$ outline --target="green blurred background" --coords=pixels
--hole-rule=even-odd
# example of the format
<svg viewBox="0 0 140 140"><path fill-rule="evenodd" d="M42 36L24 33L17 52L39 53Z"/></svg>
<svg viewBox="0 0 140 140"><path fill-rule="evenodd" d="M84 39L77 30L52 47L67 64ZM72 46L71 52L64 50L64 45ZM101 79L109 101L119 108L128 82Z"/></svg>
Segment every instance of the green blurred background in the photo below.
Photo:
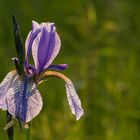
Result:
<svg viewBox="0 0 140 140"><path fill-rule="evenodd" d="M74 83L78 93L81 99L85 114L79 121L76 121L74 116L71 113L67 102L64 84L61 80L54 78L50 78L43 84L39 88L44 100L44 107L40 114L32 121L31 136L32 140L140 140L140 92L140 62L139 58L140 52L140 0L29 0L20 1L18 0L1 0L0 3L0 78L1 81L7 73L14 68L14 66L10 59L16 55L13 34L11 16L14 12L18 20L24 42L31 27L31 21L35 20L41 23L50 21L55 23L62 42L61 51L53 63L69 63L69 68L63 73L71 78ZM0 140L7 140L7 136L3 129L5 125L5 112L0 111ZM16 140L25 140L25 130L21 133L16 122L14 125L15 129L15 136Z"/></svg>

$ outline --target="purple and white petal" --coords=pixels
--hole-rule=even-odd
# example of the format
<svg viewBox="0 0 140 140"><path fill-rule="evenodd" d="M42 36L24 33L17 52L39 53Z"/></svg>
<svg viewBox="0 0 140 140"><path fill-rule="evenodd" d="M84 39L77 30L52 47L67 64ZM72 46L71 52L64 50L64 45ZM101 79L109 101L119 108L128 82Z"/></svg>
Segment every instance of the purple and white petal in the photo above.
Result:
<svg viewBox="0 0 140 140"><path fill-rule="evenodd" d="M32 54L34 59L36 70L37 68L39 73L43 71L44 67L47 68L49 67L59 52L61 43L60 39L56 31L56 26L55 28L54 23L44 23L40 24L41 31L40 32L34 40L32 48Z"/></svg>
<svg viewBox="0 0 140 140"><path fill-rule="evenodd" d="M22 79L21 81L19 77L17 77L17 78L7 92L7 98L8 109L9 113L13 115L13 117L17 118L22 121L27 123L28 122L30 121L39 114L42 108L43 102L42 103L42 98L38 90L37 89L36 85L33 80L28 77L24 77L23 81Z"/></svg>
<svg viewBox="0 0 140 140"><path fill-rule="evenodd" d="M70 108L73 114L76 115L76 120L79 120L80 118L84 113L84 112L81 106L81 102L77 94L73 84L71 80L67 80L65 85L66 89L66 91L68 102L70 106Z"/></svg>
<svg viewBox="0 0 140 140"><path fill-rule="evenodd" d="M25 66L28 67L28 63L30 55L32 48L32 47L34 40L40 31L40 26L37 22L33 21L32 22L32 29L29 33L26 40L25 45L25 50L26 54L25 61Z"/></svg>
<svg viewBox="0 0 140 140"><path fill-rule="evenodd" d="M51 65L46 69L59 70L64 70L68 68L68 64L58 64L56 65ZM45 68L44 67L44 69L45 69Z"/></svg>
<svg viewBox="0 0 140 140"><path fill-rule="evenodd" d="M12 71L8 73L4 79L0 84L0 108L3 110L7 110L6 95L7 91L14 80L17 74L16 71Z"/></svg>
<svg viewBox="0 0 140 140"><path fill-rule="evenodd" d="M76 117L76 120L79 120L80 118L84 113L84 112L81 106L81 102L79 98L77 93L76 92L75 88L72 82L68 77L61 73L56 71L46 71L40 78L40 82L44 81L42 80L50 76L52 76L60 78L64 80L65 82L66 91L68 102L70 106L70 108L72 112Z"/></svg>

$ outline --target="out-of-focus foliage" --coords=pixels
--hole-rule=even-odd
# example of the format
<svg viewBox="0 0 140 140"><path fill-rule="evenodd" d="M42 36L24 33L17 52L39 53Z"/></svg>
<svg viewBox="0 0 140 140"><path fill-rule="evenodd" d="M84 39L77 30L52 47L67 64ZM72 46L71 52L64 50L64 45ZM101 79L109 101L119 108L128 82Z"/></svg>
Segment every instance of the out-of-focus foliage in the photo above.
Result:
<svg viewBox="0 0 140 140"><path fill-rule="evenodd" d="M64 73L70 77L74 82L82 102L83 107L85 111L85 115L77 122L71 114L66 98L64 84L61 80L54 78L50 78L43 84L39 88L44 100L44 107L40 114L32 122L31 134L32 140L140 140L140 66L140 15L140 0L55 0L26 0L22 1L16 0L1 0L0 7L0 79L2 80L7 73L9 71L15 67L10 59L16 55L15 47L14 43L11 16L14 12L18 20L24 42L31 27L31 20L35 20L39 22L46 22L48 21L55 22L57 29L62 41L62 45L60 53L54 63L68 63L70 66ZM6 121L5 118L5 112L0 111L0 140L7 139L6 132L2 131ZM16 140L25 140L25 132L21 133L18 127L18 124L15 124L15 134Z"/></svg>

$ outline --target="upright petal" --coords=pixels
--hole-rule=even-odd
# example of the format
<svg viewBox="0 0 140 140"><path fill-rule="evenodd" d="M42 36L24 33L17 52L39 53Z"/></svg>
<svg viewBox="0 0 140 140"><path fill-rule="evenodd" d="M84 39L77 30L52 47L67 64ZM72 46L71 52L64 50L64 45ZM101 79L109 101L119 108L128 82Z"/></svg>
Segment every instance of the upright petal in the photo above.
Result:
<svg viewBox="0 0 140 140"><path fill-rule="evenodd" d="M15 70L10 72L9 72L4 79L0 84L0 108L3 110L7 110L6 95L7 91L11 85L15 78L17 74Z"/></svg>
<svg viewBox="0 0 140 140"><path fill-rule="evenodd" d="M22 80L18 77L17 78L7 92L7 98L8 109L9 113L13 115L13 117L17 118L22 121L27 123L27 122L31 121L34 117L38 115L42 108L42 104L43 105L41 96L38 90L37 89L36 85L33 80L27 77L23 77L25 78Z"/></svg>
<svg viewBox="0 0 140 140"><path fill-rule="evenodd" d="M77 94L73 84L71 80L63 74L60 73L55 71L47 71L41 76L41 80L43 80L45 78L49 76L53 76L63 79L65 82L66 91L68 102L70 106L70 108L72 112L76 117L76 120L79 120L80 118L84 113L84 112L81 106L81 102Z"/></svg>
<svg viewBox="0 0 140 140"><path fill-rule="evenodd" d="M33 21L32 22L32 29L29 33L26 40L25 45L26 56L25 61L25 66L28 67L28 62L29 58L32 48L33 43L37 35L39 34L40 30L40 26L37 22Z"/></svg>
<svg viewBox="0 0 140 140"><path fill-rule="evenodd" d="M54 23L43 23L39 26L41 26L41 30L40 32L34 40L32 48L32 53L34 60L36 69L38 70L38 73L42 72L44 68L45 66L45 68L49 67L59 52L61 43L60 39L56 31L56 29L54 25Z"/></svg>

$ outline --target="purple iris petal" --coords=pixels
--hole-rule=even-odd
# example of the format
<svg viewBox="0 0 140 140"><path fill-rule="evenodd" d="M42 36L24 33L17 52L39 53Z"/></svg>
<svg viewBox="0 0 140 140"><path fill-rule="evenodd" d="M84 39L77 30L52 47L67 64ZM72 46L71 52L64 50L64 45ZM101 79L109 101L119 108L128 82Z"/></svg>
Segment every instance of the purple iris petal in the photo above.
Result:
<svg viewBox="0 0 140 140"><path fill-rule="evenodd" d="M32 22L32 31L30 31L27 37L25 44L26 53L25 66L28 67L28 62L32 47L32 45L34 41L34 40L40 31L40 26L37 22L33 21Z"/></svg>
<svg viewBox="0 0 140 140"><path fill-rule="evenodd" d="M0 108L3 110L7 110L6 95L8 89L11 85L14 80L16 75L16 71L12 71L8 73L4 79L0 84Z"/></svg>
<svg viewBox="0 0 140 140"><path fill-rule="evenodd" d="M77 94L73 84L71 80L66 76L63 74L59 72L53 71L46 71L41 77L41 81L39 82L42 82L44 78L48 77L49 76L53 76L63 79L65 82L66 91L68 102L70 106L70 108L72 112L76 117L76 120L79 120L80 118L84 113L84 112L81 106L81 102Z"/></svg>
<svg viewBox="0 0 140 140"><path fill-rule="evenodd" d="M76 115L76 120L79 120L80 118L84 113L84 112L81 106L81 102L75 90L73 83L72 84L71 80L67 80L65 85L66 87L67 98L70 106L70 108L73 114Z"/></svg>
<svg viewBox="0 0 140 140"><path fill-rule="evenodd" d="M68 68L68 64L60 64L56 65L50 65L47 69L60 70L66 70L64 69Z"/></svg>
<svg viewBox="0 0 140 140"><path fill-rule="evenodd" d="M57 55L60 49L61 42L59 37L56 31L56 29L54 25L54 23L43 23L39 25L41 26L40 27L41 31L40 32L34 40L32 48L32 54L34 59L36 70L37 68L39 74L40 73L43 71L44 67L46 68L50 66L52 62Z"/></svg>
<svg viewBox="0 0 140 140"><path fill-rule="evenodd" d="M42 108L42 104L43 105L41 96L38 90L37 89L36 85L33 80L28 77L23 77L25 78L21 80L18 76L16 79L10 87L7 92L7 98L6 96L7 102L8 110L13 116L13 117L17 118L22 121L24 122L28 122L32 120L34 117L38 115Z"/></svg>

